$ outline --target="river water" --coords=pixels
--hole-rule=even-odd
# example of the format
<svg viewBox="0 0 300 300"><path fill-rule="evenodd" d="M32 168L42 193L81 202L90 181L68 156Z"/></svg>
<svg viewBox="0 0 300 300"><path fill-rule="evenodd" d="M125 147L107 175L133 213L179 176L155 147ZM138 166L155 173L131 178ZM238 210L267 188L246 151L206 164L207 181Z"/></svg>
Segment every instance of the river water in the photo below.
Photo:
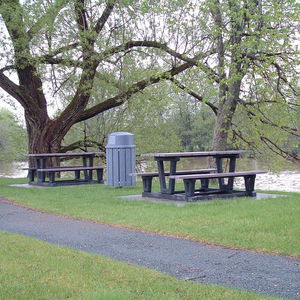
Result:
<svg viewBox="0 0 300 300"><path fill-rule="evenodd" d="M292 170L288 170L277 172L268 172L267 174L257 175L255 187L256 189L267 190L279 191L294 192L300 192L300 168L299 166ZM15 162L7 163L0 160L0 177L17 178L25 178L28 172L20 169L24 168L28 166L27 162ZM246 160L240 159L237 168L240 171L245 170L260 169L269 170L260 163L254 160ZM186 169L207 168L207 162L194 159L188 159L181 162L180 168ZM242 187L244 186L243 179L241 178L237 178L234 186Z"/></svg>

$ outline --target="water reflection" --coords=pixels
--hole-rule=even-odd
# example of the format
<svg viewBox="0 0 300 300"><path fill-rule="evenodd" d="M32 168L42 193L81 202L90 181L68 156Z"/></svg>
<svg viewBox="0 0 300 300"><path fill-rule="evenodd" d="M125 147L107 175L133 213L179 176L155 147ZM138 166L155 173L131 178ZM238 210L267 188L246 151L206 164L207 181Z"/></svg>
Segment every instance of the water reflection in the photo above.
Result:
<svg viewBox="0 0 300 300"><path fill-rule="evenodd" d="M0 177L15 178L23 178L27 176L27 171L21 169L28 167L28 162L19 162L21 161L8 162L0 161Z"/></svg>

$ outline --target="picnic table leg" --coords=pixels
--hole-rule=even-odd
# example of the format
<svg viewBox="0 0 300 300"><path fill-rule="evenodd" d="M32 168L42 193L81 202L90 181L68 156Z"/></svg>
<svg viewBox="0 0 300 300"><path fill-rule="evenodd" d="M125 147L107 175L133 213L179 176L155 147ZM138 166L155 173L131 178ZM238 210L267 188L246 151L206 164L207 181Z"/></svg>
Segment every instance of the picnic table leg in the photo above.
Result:
<svg viewBox="0 0 300 300"><path fill-rule="evenodd" d="M92 167L93 165L94 156L92 155L90 156L89 157L89 166ZM92 180L93 178L93 170L89 170L89 180Z"/></svg>
<svg viewBox="0 0 300 300"><path fill-rule="evenodd" d="M164 172L165 174L164 165L164 161L159 159L157 159L157 163L159 176L160 189L161 193L165 193L167 189L166 188L166 182Z"/></svg>
<svg viewBox="0 0 300 300"><path fill-rule="evenodd" d="M85 180L87 180L88 182L89 178L89 174L88 170L84 170L84 176ZM87 167L87 161L86 156L82 156L83 164L84 167Z"/></svg>
<svg viewBox="0 0 300 300"><path fill-rule="evenodd" d="M46 168L46 158L37 158L36 161L37 169L42 169ZM37 176L38 182L45 182L46 177L46 173L44 172L38 172L37 170Z"/></svg>
<svg viewBox="0 0 300 300"><path fill-rule="evenodd" d="M224 178L218 178L219 184L220 189L231 191L233 190L233 186L234 178L228 178L228 182L226 185L224 182ZM233 172L235 171L236 163L236 156L230 156L229 167L229 172ZM223 173L223 158L217 157L216 158L217 172L219 173Z"/></svg>
<svg viewBox="0 0 300 300"><path fill-rule="evenodd" d="M229 172L233 172L235 171L236 163L236 157L230 157L229 168ZM233 190L233 186L234 178L232 177L233 178L228 178L228 182L227 187L229 190Z"/></svg>
<svg viewBox="0 0 300 300"><path fill-rule="evenodd" d="M219 173L223 173L223 162L222 158L218 157L216 157L216 161L217 171ZM218 178L219 186L220 189L224 189L224 178Z"/></svg>
<svg viewBox="0 0 300 300"><path fill-rule="evenodd" d="M175 179L169 179L169 187L167 188L166 184L166 180L164 164L165 161L170 161L170 175L175 175L176 173L177 162L179 161L179 158L175 157L176 158L166 159L168 160L158 158L156 159L157 161L159 177L160 187L161 193L168 194L174 194L175 190Z"/></svg>
<svg viewBox="0 0 300 300"><path fill-rule="evenodd" d="M170 175L174 175L176 174L177 160L174 160L170 161ZM175 190L175 179L169 179L169 191L167 191L171 194L174 194Z"/></svg>

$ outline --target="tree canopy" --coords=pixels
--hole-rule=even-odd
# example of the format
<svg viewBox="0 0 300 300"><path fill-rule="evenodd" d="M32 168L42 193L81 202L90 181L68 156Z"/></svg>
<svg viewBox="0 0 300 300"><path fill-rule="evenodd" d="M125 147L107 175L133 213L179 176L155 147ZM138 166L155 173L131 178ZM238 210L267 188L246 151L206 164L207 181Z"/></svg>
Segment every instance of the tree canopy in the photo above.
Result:
<svg viewBox="0 0 300 300"><path fill-rule="evenodd" d="M163 81L170 81L177 92L182 91L208 106L216 118L214 133L211 147L216 150L227 149L236 139L248 147L262 151L259 146L260 142L273 151L289 159L299 160L299 153L295 151L299 134L299 65L297 43L299 36L299 4L294 0L259 0L255 1L219 0L198 1L194 0L166 0L162 1L128 0L89 1L83 0L54 0L50 1L32 0L0 0L1 59L0 72L0 87L21 104L24 109L29 141L29 152L51 152L62 150L62 141L73 125L83 122L122 105L130 100L139 102L143 106L140 95L152 86ZM56 102L60 108L53 118L49 114L49 107ZM283 133L280 138L273 139L275 130ZM284 147L289 142L295 142L295 147ZM283 114L275 115L280 110Z"/></svg>

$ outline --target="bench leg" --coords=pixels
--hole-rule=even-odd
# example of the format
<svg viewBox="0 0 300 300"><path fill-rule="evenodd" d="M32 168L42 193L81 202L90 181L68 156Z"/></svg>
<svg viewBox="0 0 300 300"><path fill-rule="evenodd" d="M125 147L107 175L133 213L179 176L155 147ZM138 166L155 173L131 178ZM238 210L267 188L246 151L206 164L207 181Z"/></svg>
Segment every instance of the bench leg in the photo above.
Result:
<svg viewBox="0 0 300 300"><path fill-rule="evenodd" d="M189 197L194 196L195 192L195 184L196 180L194 179L184 179L185 193L186 197Z"/></svg>
<svg viewBox="0 0 300 300"><path fill-rule="evenodd" d="M152 188L152 181L153 177L151 176L142 176L143 186L144 192L151 192Z"/></svg>
<svg viewBox="0 0 300 300"><path fill-rule="evenodd" d="M55 181L55 172L49 172L49 176L48 174L49 177L49 181L52 183L56 182Z"/></svg>
<svg viewBox="0 0 300 300"><path fill-rule="evenodd" d="M75 172L75 180L80 180L80 170L73 171Z"/></svg>
<svg viewBox="0 0 300 300"><path fill-rule="evenodd" d="M27 178L28 176L29 182L33 182L35 178L36 174L36 170L29 170L28 173Z"/></svg>
<svg viewBox="0 0 300 300"><path fill-rule="evenodd" d="M248 196L254 196L254 191L255 181L256 175L251 175L247 176L244 176L245 188Z"/></svg>
<svg viewBox="0 0 300 300"><path fill-rule="evenodd" d="M103 169L96 169L97 173L97 182L99 183L103 183Z"/></svg>
<svg viewBox="0 0 300 300"><path fill-rule="evenodd" d="M209 185L209 179L200 179L201 183L201 189L208 189Z"/></svg>
<svg viewBox="0 0 300 300"><path fill-rule="evenodd" d="M93 179L93 170L89 170L88 175L90 181L94 180Z"/></svg>

